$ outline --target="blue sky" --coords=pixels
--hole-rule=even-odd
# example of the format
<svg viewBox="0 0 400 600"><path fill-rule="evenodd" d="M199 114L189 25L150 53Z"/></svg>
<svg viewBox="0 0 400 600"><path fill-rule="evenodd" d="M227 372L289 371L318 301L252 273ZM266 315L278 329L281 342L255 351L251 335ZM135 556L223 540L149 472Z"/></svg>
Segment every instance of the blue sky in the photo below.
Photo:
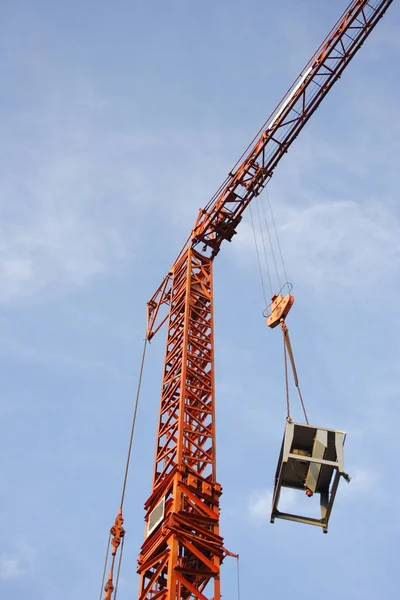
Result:
<svg viewBox="0 0 400 600"><path fill-rule="evenodd" d="M198 214L346 6L348 1L322 2L318 0L245 1L93 2L16 1L3 4L0 31L1 114L0 159L0 393L2 477L1 482L0 593L10 600L64 600L98 596L107 535L118 506L145 321L145 305L167 271ZM215 307L218 446L218 478L224 488L221 526L227 548L241 555L242 599L265 593L316 600L324 589L324 598L393 598L397 590L397 555L400 524L396 499L400 491L397 475L399 325L400 223L398 200L398 163L400 120L398 115L399 5L395 2L277 169L269 188L290 281L294 282L295 306L288 320L310 422L349 431L345 457L352 484L341 484L327 537L318 529L285 522L268 523L269 497L283 430L285 414L281 339L278 331L268 331L260 314L263 304L248 214L232 244L223 248L215 263ZM119 600L137 596L136 557L143 538L143 504L150 490L165 334L160 333L148 352L125 512L127 535ZM224 598L236 598L235 563L227 559L222 572Z"/></svg>

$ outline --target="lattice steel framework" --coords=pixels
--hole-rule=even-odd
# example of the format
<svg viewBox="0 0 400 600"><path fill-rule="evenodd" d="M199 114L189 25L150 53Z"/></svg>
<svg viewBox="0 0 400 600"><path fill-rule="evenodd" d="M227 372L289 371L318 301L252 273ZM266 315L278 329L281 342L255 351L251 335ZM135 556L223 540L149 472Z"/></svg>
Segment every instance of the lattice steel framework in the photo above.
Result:
<svg viewBox="0 0 400 600"><path fill-rule="evenodd" d="M152 493L146 504L146 537L139 556L140 600L220 600L220 565L225 553L219 531L219 500L221 488L216 481L214 394L212 262L224 240L232 240L245 208L263 189L271 177L277 164L390 5L392 0L354 0L339 20L206 207L200 212L192 232L170 271L148 304L148 323L147 340L151 338L168 319L168 328ZM167 315L162 318L160 310L167 307Z"/></svg>
<svg viewBox="0 0 400 600"><path fill-rule="evenodd" d="M152 495L145 505L148 519L154 508L161 505L164 513L162 526L145 540L139 560L139 572L141 576L141 598L206 598L204 591L210 579L214 580L212 597L219 598L219 573L223 552L222 539L219 535L219 498L222 488L216 483L215 456L213 342L212 260L189 247L174 265L171 275L172 279L165 363L163 378Z"/></svg>
<svg viewBox="0 0 400 600"><path fill-rule="evenodd" d="M200 211L192 236L192 244L201 243L215 255L224 239L231 239L245 209L253 198L259 195L271 177L277 165L333 85L338 80L345 69L392 2L392 0L354 0L348 7L282 100L260 130L238 162L204 209Z"/></svg>

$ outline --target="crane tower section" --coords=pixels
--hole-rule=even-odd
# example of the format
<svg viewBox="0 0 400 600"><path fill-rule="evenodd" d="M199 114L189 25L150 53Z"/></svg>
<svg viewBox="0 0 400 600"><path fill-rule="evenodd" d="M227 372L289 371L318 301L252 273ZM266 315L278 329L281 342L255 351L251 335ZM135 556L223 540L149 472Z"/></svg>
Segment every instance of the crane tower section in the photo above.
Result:
<svg viewBox="0 0 400 600"><path fill-rule="evenodd" d="M224 240L232 240L245 208L264 188L284 154L390 5L393 0L353 0L321 46L205 208L201 210L192 232L166 277L148 304L148 341L167 322L167 336L152 491L145 505L146 532L138 563L140 579L139 600L220 600L220 568L225 552L219 530L219 500L221 488L216 479L212 263ZM167 308L167 316L161 316L161 307Z"/></svg>
<svg viewBox="0 0 400 600"><path fill-rule="evenodd" d="M141 598L206 598L203 591L210 580L214 580L213 597L219 598L219 570L224 553L222 539L219 534L219 497L222 489L216 481L215 458L215 437L213 347L212 260L189 247L174 265L172 275L166 351L163 378L152 494L145 506L148 515L147 534L139 560L139 572L142 576ZM153 534L153 529L157 522L162 523Z"/></svg>

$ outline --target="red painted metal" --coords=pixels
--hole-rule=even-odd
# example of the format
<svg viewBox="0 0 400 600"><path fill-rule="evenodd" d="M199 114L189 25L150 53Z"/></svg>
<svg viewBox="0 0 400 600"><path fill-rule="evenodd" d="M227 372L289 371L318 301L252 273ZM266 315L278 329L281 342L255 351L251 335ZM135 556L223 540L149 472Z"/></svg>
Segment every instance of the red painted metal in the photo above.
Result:
<svg viewBox="0 0 400 600"><path fill-rule="evenodd" d="M162 283L148 304L148 341L167 320L168 328L152 493L145 505L147 526L146 537L139 556L140 600L220 599L220 564L226 554L219 532L219 499L222 487L216 482L214 391L212 262L224 240L231 241L243 212L251 200L261 192L271 177L277 164L390 5L392 0L354 0L349 6L219 189L198 217L191 235ZM148 523L158 511L156 525L150 532ZM163 306L167 314L162 316Z"/></svg>

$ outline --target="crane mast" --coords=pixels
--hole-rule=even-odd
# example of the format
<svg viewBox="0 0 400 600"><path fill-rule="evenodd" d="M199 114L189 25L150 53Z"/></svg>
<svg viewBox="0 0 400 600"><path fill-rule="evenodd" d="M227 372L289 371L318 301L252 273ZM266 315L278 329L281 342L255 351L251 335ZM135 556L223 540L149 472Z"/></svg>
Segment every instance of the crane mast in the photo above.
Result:
<svg viewBox="0 0 400 600"><path fill-rule="evenodd" d="M190 246L173 266L170 299L170 307L167 331L167 342L163 378L152 494L145 506L148 517L147 532L151 531L153 514L162 519L162 524L158 529L146 537L139 559L139 572L141 576L141 598L206 598L204 590L210 580L214 581L213 598L220 598L219 571L224 552L222 539L219 534L219 498L222 488L216 481L215 424L213 350L212 259L203 255Z"/></svg>
<svg viewBox="0 0 400 600"><path fill-rule="evenodd" d="M192 232L164 280L148 304L147 340L151 339L167 320L167 334L152 491L145 505L146 534L138 560L138 572L140 576L139 600L220 600L220 565L226 554L219 528L219 500L222 490L216 475L216 451L212 273L213 261L223 241L232 239L246 207L264 188L282 157L390 5L393 0L353 0L327 37L206 207L200 211Z"/></svg>

